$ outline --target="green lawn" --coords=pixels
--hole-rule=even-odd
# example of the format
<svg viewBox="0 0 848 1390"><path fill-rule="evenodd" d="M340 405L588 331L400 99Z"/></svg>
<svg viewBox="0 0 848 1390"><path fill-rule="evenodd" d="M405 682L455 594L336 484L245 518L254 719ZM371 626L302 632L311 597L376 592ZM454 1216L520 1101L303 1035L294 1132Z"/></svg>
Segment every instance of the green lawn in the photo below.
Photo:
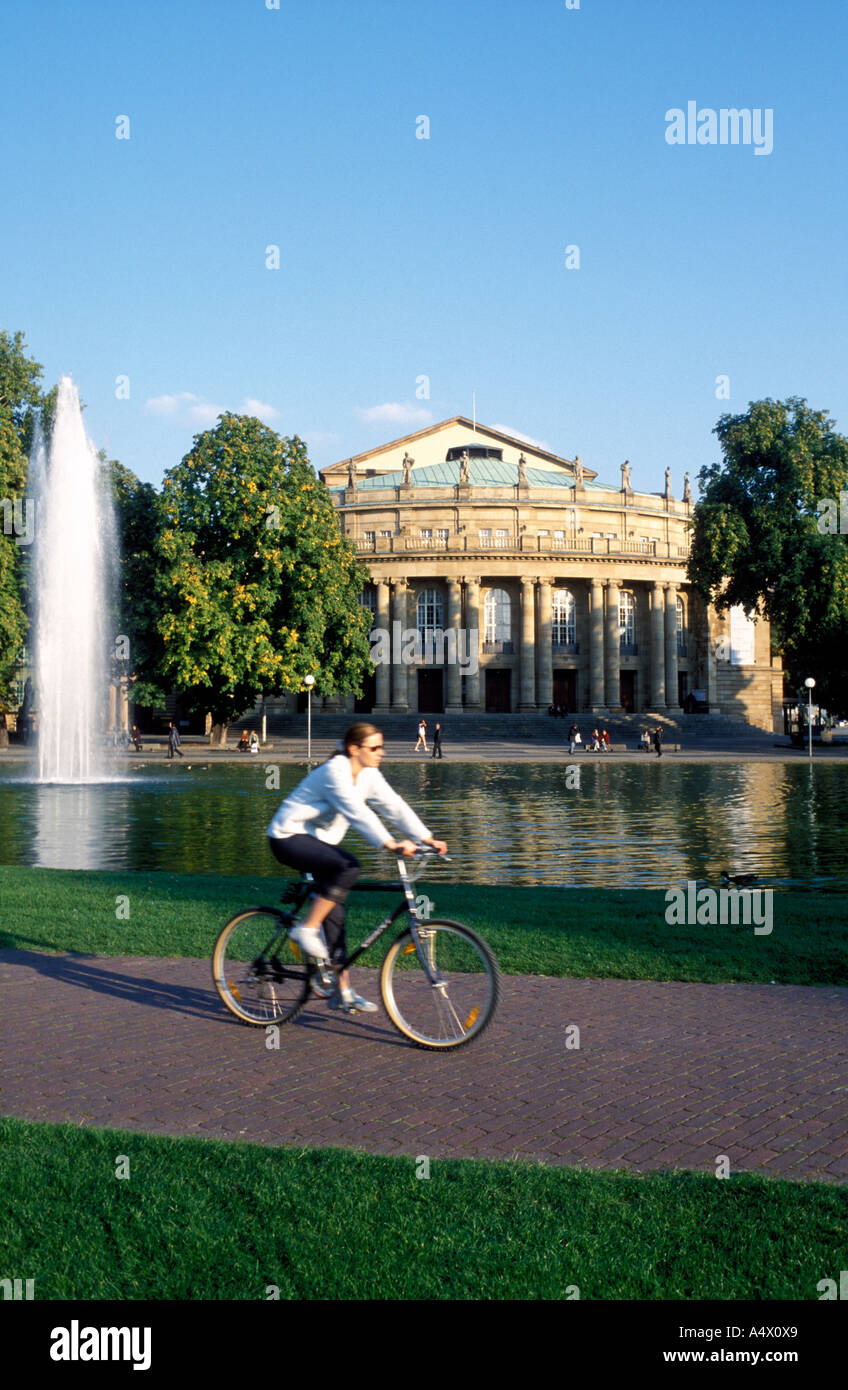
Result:
<svg viewBox="0 0 848 1390"><path fill-rule="evenodd" d="M796 892L774 893L774 928L770 935L755 935L752 926L668 926L665 921L666 899L661 891L434 885L418 884L418 891L432 896L436 914L466 921L490 941L505 972L578 977L705 981L772 981L783 984L848 984L848 895ZM220 927L239 907L278 901L280 880L157 873L80 872L4 867L0 871L0 946L46 950L157 956L209 956ZM367 934L393 900L386 894L355 893L350 900L349 938L353 943ZM382 942L363 964L378 963L382 956ZM115 915L129 907L129 919Z"/></svg>
<svg viewBox="0 0 848 1390"><path fill-rule="evenodd" d="M468 1160L432 1160L429 1180L417 1179L415 1159L375 1157L342 1150L297 1150L0 1120L0 1244L7 1276L34 1279L36 1299L264 1299L273 1284L283 1299L564 1299L576 1285L581 1299L818 1299L816 1284L844 1267L848 1225L848 1190L739 1175L726 1180L693 1173L645 1176ZM129 1178L115 1178L117 1156L129 1158Z"/></svg>

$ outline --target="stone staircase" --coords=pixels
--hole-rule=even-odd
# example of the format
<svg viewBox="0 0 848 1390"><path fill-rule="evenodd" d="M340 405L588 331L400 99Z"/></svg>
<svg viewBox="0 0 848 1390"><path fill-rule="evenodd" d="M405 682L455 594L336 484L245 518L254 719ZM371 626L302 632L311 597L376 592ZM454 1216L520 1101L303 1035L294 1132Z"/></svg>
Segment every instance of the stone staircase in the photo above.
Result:
<svg viewBox="0 0 848 1390"><path fill-rule="evenodd" d="M390 742L415 742L419 717L427 720L428 742L436 721L441 724L446 736L454 743L490 743L505 742L551 744L564 744L571 724L578 723L585 744L593 728L606 729L614 745L635 747L643 730L662 725L665 746L725 745L736 740L773 747L776 735L724 715L676 715L646 711L638 714L606 716L580 712L557 718L544 714L465 714L454 716L435 713L394 713L362 714L314 712L312 716L312 737L318 743L334 742L356 720L373 722ZM307 737L307 714L268 712L267 731L269 741ZM230 726L229 741L237 741L239 728L259 728L257 714L253 712Z"/></svg>

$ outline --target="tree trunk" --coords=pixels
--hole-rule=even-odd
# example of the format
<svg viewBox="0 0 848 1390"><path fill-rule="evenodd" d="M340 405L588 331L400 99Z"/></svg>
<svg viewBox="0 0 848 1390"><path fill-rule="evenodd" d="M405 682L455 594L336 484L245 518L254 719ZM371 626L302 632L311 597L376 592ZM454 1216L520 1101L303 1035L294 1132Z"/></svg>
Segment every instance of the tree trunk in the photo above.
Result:
<svg viewBox="0 0 848 1390"><path fill-rule="evenodd" d="M225 748L227 745L227 736L229 721L217 715L213 715L212 725L209 736L209 741L210 747L216 747Z"/></svg>
<svg viewBox="0 0 848 1390"><path fill-rule="evenodd" d="M5 748L9 746L9 735L7 725L6 716L4 713L0 713L0 748Z"/></svg>

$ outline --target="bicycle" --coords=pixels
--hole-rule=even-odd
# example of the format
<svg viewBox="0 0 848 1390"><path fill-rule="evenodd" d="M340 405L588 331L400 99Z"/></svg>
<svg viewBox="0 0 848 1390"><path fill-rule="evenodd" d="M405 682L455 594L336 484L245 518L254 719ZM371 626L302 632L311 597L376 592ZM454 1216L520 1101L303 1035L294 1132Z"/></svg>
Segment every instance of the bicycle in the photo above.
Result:
<svg viewBox="0 0 848 1390"><path fill-rule="evenodd" d="M397 857L399 880L392 882L360 881L354 891L402 891L402 900L339 968L348 968L406 913L408 924L392 943L382 963L379 982L382 1000L389 1018L401 1034L421 1048L441 1050L463 1046L480 1036L492 1020L499 999L500 973L496 959L487 943L464 924L447 919L428 920L418 908L413 888L416 876L402 856ZM309 874L288 886L282 896L282 909L264 905L238 913L223 927L213 951L212 970L216 990L227 1009L245 1024L259 1026L291 1022L300 1013L312 993L312 984L326 974L287 937L315 885ZM413 861L420 872L427 858L436 852L429 847L419 846Z"/></svg>

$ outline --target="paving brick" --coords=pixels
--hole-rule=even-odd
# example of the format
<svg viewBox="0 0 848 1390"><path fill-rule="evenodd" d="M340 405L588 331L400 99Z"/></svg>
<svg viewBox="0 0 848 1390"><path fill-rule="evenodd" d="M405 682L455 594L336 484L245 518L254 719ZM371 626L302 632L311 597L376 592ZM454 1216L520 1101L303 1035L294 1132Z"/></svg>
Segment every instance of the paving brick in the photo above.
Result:
<svg viewBox="0 0 848 1390"><path fill-rule="evenodd" d="M280 1050L267 1050L264 1029L245 1029L229 1018L210 986L206 961L75 956L0 951L4 1009L0 1021L0 1054L10 1058L0 1077L0 1111L28 1118L275 1144L342 1146L374 1152L535 1159L558 1164L651 1171L682 1166L710 1172L717 1153L729 1153L733 1171L763 1171L798 1178L848 1182L848 1044L844 1023L848 989L509 977L497 1019L480 1042L449 1056L413 1049L381 1015L343 1020L315 1003L281 1033ZM581 1025L581 1050L563 1049L563 1026L572 1021ZM373 971L353 971L360 989L378 996Z"/></svg>

